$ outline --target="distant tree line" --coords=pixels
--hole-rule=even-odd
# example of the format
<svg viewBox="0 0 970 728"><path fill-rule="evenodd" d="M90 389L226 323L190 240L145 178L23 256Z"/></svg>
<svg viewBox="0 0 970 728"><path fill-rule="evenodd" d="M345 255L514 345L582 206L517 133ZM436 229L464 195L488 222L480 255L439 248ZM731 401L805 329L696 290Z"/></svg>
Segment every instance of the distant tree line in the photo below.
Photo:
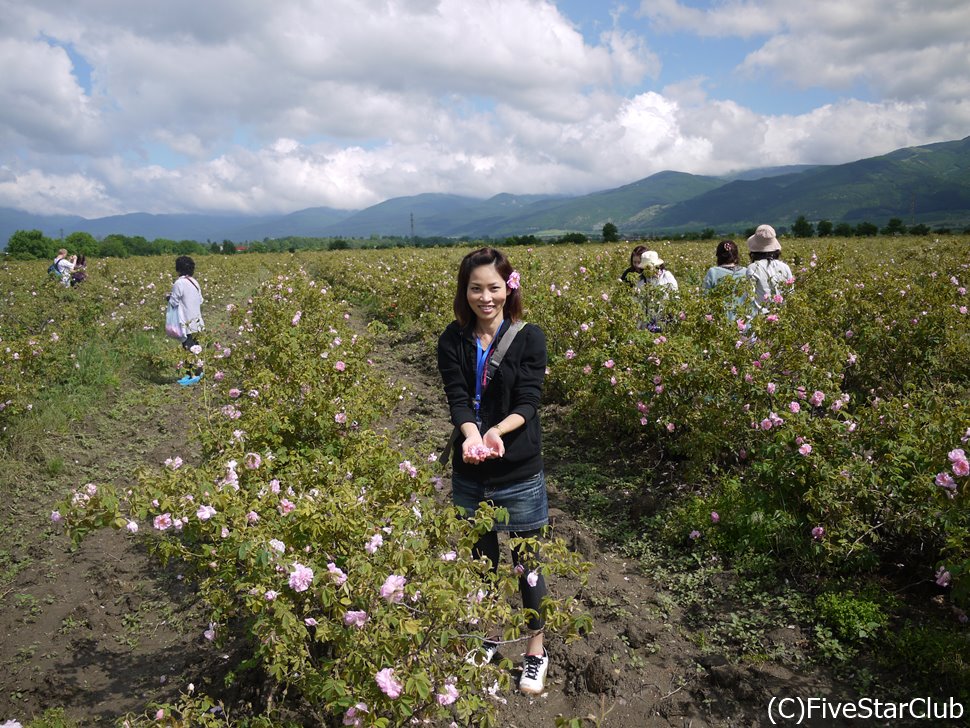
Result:
<svg viewBox="0 0 970 728"><path fill-rule="evenodd" d="M804 215L798 217L792 225L791 232L797 238L809 238L815 236L822 238L831 236L840 237L869 237L877 235L907 235L924 236L932 233L939 234L950 234L954 231L950 228L943 226L932 228L923 223L906 226L902 218L891 218L885 226L881 228L871 222L865 221L852 225L846 222L834 223L823 219L814 224L808 221ZM970 226L966 226L960 231L964 234L970 233ZM754 227L748 235L753 234Z"/></svg>
<svg viewBox="0 0 970 728"><path fill-rule="evenodd" d="M491 237L399 236L372 235L366 238L290 236L240 243L225 239L221 242L186 240L178 241L162 238L149 241L142 236L111 234L99 240L88 232L74 232L61 239L47 237L39 230L18 230L10 236L6 250L10 257L18 259L52 259L60 248L65 248L71 253L93 258L165 255L194 255L275 252L295 252L303 250L338 250L354 248L431 247L464 246L475 243L509 246L536 246L562 244L582 244L591 241L590 236L580 232L567 232L557 236L515 235L495 239ZM961 233L970 235L970 225L956 231L942 225L932 229L924 224L905 225L901 218L892 218L882 228L868 221L852 224L845 222L834 223L824 219L812 224L801 214L789 228L781 226L777 228L779 234L789 233L798 238L825 237L869 237L879 235L919 235ZM709 240L734 234L708 227L698 231L673 231L630 235L639 239ZM612 221L603 225L600 239L604 244L621 240L619 228ZM743 237L748 237L755 232L753 227L742 232Z"/></svg>

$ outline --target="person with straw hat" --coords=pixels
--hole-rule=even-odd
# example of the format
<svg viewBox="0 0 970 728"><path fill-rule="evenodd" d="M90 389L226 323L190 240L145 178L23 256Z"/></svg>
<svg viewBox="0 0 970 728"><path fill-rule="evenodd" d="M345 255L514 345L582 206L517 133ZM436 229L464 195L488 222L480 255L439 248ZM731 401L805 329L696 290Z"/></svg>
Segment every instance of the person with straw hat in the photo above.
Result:
<svg viewBox="0 0 970 728"><path fill-rule="evenodd" d="M781 247L774 229L769 225L763 224L758 226L755 232L747 241L750 261L746 274L755 286L753 316L765 309L769 302L779 303L783 301L783 294L789 290L795 281L790 267L780 259Z"/></svg>

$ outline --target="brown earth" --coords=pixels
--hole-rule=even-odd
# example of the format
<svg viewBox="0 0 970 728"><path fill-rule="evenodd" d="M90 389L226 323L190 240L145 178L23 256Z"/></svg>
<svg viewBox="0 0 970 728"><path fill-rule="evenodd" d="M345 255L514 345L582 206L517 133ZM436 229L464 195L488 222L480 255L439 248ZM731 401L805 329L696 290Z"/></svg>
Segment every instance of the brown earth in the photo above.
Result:
<svg viewBox="0 0 970 728"><path fill-rule="evenodd" d="M105 395L103 405L89 418L72 424L69 433L51 433L31 452L17 452L4 464L2 552L2 594L0 660L0 721L15 719L25 723L48 708L60 707L86 725L110 724L128 712L143 713L151 700L172 700L190 684L226 700L238 715L252 714L263 700L256 675L227 690L222 679L244 653L244 644L218 653L202 638L206 614L187 579L182 579L177 566L161 567L136 539L112 530L92 535L76 551L49 521L51 507L75 487L89 482L133 485L138 467L157 467L176 453L190 463L199 455L191 434L191 418L201 406L200 388L184 390L171 383L135 377ZM773 695L850 697L851 691L822 670L782 658L754 663L739 662L733 654L700 648L688 615L636 560L624 558L573 516L575 503L557 487L557 474L569 465L569 435L556 408L545 413L551 512L555 532L593 564L586 587L564 578L549 585L554 594L575 594L594 619L594 631L570 645L553 638L546 641L551 660L547 693L534 699L514 692L498 696L500 726L554 726L558 716L581 719L583 725L633 726L769 726L767 703ZM382 425L393 441L428 452L441 447L450 429L439 381L427 345L413 337L392 333L380 337L373 358L401 393L400 405ZM778 655L800 654L807 641L799 626L780 624L765 637ZM514 664L521 665L521 656L508 652Z"/></svg>

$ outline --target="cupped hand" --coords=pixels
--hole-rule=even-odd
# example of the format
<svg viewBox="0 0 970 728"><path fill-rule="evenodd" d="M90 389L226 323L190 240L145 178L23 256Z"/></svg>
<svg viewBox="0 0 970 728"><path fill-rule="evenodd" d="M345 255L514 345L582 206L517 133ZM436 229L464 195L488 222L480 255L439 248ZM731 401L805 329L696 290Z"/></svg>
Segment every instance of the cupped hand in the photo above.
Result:
<svg viewBox="0 0 970 728"><path fill-rule="evenodd" d="M505 452L504 442L502 438L495 429L489 429L485 434L483 438L483 444L489 449L490 453L489 458L499 458L504 456Z"/></svg>
<svg viewBox="0 0 970 728"><path fill-rule="evenodd" d="M491 456L491 451L483 442L481 436L466 438L463 444L462 451L463 461L470 464L479 464Z"/></svg>

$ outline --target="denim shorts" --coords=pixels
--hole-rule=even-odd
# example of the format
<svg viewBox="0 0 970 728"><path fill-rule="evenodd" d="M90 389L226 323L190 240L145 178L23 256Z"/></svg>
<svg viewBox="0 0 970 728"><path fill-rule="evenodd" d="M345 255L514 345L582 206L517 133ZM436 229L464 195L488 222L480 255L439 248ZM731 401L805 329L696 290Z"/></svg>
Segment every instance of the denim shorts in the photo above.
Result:
<svg viewBox="0 0 970 728"><path fill-rule="evenodd" d="M507 509L509 514L509 523L495 522L493 529L497 531L516 531L520 532L540 529L548 524L548 500L544 472L539 473L525 480L497 487L487 487L473 480L454 474L452 480L452 500L454 505L465 509L465 517L472 517L477 510L479 503L484 501L497 508L501 507Z"/></svg>

